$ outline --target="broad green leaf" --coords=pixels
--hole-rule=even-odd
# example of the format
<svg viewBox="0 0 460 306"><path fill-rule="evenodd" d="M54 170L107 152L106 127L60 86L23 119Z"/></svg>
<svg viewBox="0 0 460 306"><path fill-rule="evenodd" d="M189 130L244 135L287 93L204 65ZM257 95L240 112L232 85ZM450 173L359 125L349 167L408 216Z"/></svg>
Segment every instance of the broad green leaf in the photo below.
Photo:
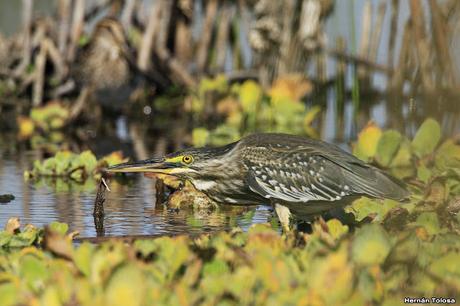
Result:
<svg viewBox="0 0 460 306"><path fill-rule="evenodd" d="M229 268L225 261L218 259L214 259L214 260L205 264L203 268L203 275L221 275L225 274L229 272Z"/></svg>
<svg viewBox="0 0 460 306"><path fill-rule="evenodd" d="M441 257L436 259L431 265L429 269L433 274L441 279L445 280L454 285L457 289L460 288L460 264L459 266L460 258L460 254L455 252L451 252Z"/></svg>
<svg viewBox="0 0 460 306"><path fill-rule="evenodd" d="M97 160L93 153L91 151L87 150L86 150L79 155L78 159L80 163L80 164L84 166L86 171L87 171L87 174L90 174L94 170L97 165Z"/></svg>
<svg viewBox="0 0 460 306"><path fill-rule="evenodd" d="M20 274L22 279L27 282L29 287L36 291L43 287L49 276L49 270L44 261L40 258L38 258L34 255L29 255L29 254L22 257L20 263Z"/></svg>
<svg viewBox="0 0 460 306"><path fill-rule="evenodd" d="M379 142L382 135L381 129L373 122L369 122L365 128L360 132L358 136L358 140L353 149L353 154L359 158L365 161L371 160L375 155L377 151L377 147Z"/></svg>
<svg viewBox="0 0 460 306"><path fill-rule="evenodd" d="M345 211L352 213L357 221L361 221L367 217L370 216L374 217L376 221L382 221L388 212L393 208L399 205L396 201L388 200L380 200L363 197L357 200L356 200L350 205L345 208Z"/></svg>
<svg viewBox="0 0 460 306"><path fill-rule="evenodd" d="M58 233L62 235L65 235L69 229L68 224L55 221L54 221L49 224L49 228L53 231Z"/></svg>
<svg viewBox="0 0 460 306"><path fill-rule="evenodd" d="M94 249L96 248L92 245L88 243L82 243L73 253L73 259L76 266L86 277L90 277L91 265L92 256L94 253Z"/></svg>
<svg viewBox="0 0 460 306"><path fill-rule="evenodd" d="M339 220L335 219L331 219L326 222L327 226L328 226L328 230L331 235L334 239L338 239L348 233L349 229L349 228L347 225L343 225Z"/></svg>
<svg viewBox="0 0 460 306"><path fill-rule="evenodd" d="M13 234L6 231L0 231L0 247L8 245L13 236Z"/></svg>
<svg viewBox="0 0 460 306"><path fill-rule="evenodd" d="M352 258L357 264L364 265L369 265L380 264L384 262L391 249L391 242L385 230L379 225L374 223L366 225L356 231L356 234L352 246Z"/></svg>
<svg viewBox="0 0 460 306"><path fill-rule="evenodd" d="M415 153L419 158L426 155L432 153L438 144L441 137L441 129L439 124L436 120L429 118L424 121L418 130L412 142L412 147Z"/></svg>
<svg viewBox="0 0 460 306"><path fill-rule="evenodd" d="M384 131L378 143L377 148L375 159L381 165L387 167L395 156L401 143L402 137L400 133L394 130Z"/></svg>
<svg viewBox="0 0 460 306"><path fill-rule="evenodd" d="M247 113L254 114L257 109L263 94L261 87L255 81L249 80L243 83L240 88L239 95L239 99L244 112Z"/></svg>
<svg viewBox="0 0 460 306"><path fill-rule="evenodd" d="M353 270L350 264L348 263L347 246L343 245L338 251L331 253L324 259L317 259L314 264L313 267L312 275L315 275L315 281L311 282L312 289L324 299L328 305L337 305L346 300L351 295L353 286ZM334 287L334 291L330 289Z"/></svg>
<svg viewBox="0 0 460 306"><path fill-rule="evenodd" d="M20 289L13 283L0 283L0 290L1 304L4 306L9 306L18 305L20 300Z"/></svg>
<svg viewBox="0 0 460 306"><path fill-rule="evenodd" d="M105 293L105 304L113 306L141 306L144 299L145 291L145 278L141 270L135 264L127 264L115 270L113 274L110 278Z"/></svg>
<svg viewBox="0 0 460 306"><path fill-rule="evenodd" d="M460 169L460 145L455 144L453 140L449 139L442 144L436 152L435 161L436 168L442 171L447 170L451 168L455 168Z"/></svg>
<svg viewBox="0 0 460 306"><path fill-rule="evenodd" d="M430 235L435 235L439 233L441 229L440 230L440 226L437 214L433 212L424 212L418 216L416 221L415 223L416 225L424 227Z"/></svg>
<svg viewBox="0 0 460 306"><path fill-rule="evenodd" d="M429 169L424 165L419 165L421 166L417 167L417 178L426 184L428 182L432 175L432 171Z"/></svg>

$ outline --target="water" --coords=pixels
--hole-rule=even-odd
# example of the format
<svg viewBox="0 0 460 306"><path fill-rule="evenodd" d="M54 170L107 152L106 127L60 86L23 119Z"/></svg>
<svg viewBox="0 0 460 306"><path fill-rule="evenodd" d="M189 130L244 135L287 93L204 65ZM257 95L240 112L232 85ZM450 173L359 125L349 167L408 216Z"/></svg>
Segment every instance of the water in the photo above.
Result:
<svg viewBox="0 0 460 306"><path fill-rule="evenodd" d="M109 236L195 234L205 232L227 230L237 225L245 231L251 224L271 221L272 212L266 207L237 208L225 207L215 210L204 210L182 209L178 211L168 210L164 205L156 203L155 188L155 180L140 176L135 176L126 184L121 184L114 181L110 182L111 192L108 192L105 204L104 235ZM34 152L27 152L14 157L7 156L0 160L0 194L9 193L14 195L15 199L9 203L0 205L0 224L5 224L10 217L19 217L22 224L32 223L37 226L45 225L53 221L58 221L68 223L71 229L79 231L81 237L93 237L97 234L92 214L94 201L96 196L95 183L90 181L84 186L74 183L66 183L61 180L53 183L42 181L38 183L26 182L23 177L23 171L31 168L31 162L35 157Z"/></svg>

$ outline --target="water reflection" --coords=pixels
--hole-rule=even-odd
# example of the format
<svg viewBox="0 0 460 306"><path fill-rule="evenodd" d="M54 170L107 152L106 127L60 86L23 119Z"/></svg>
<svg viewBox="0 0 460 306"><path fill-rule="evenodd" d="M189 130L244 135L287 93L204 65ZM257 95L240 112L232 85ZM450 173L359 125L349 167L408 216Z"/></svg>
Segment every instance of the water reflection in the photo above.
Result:
<svg viewBox="0 0 460 306"><path fill-rule="evenodd" d="M195 234L203 232L227 230L236 225L246 230L251 224L270 221L272 215L271 211L265 207L238 208L228 207L223 207L216 210L192 210L184 209L177 211L167 209L164 205L156 205L155 186L155 181L146 177L136 176L126 184L121 184L116 181L110 182L111 192L108 192L105 204L104 233L109 236L132 235L156 235ZM31 159L34 155L29 153L13 160L10 156L0 160L0 193L10 193L15 195L16 199L6 204L0 205L0 224L5 224L10 217L19 216L22 224L31 223L40 226L56 221L69 223L71 230L78 230L82 236L91 237L97 236L93 218L93 206L96 194L95 182L90 180L83 185L66 182L62 180L44 180L37 183L25 182L23 178L23 171L31 166Z"/></svg>

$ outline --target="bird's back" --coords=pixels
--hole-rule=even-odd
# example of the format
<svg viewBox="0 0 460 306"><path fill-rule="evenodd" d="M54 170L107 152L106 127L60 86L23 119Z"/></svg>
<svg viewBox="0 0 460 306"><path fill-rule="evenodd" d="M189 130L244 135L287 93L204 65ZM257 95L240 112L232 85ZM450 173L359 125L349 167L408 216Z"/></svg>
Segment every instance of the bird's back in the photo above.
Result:
<svg viewBox="0 0 460 306"><path fill-rule="evenodd" d="M379 198L388 198L402 201L408 197L408 193L401 182L379 169L367 164L336 146L325 142L304 137L285 134L269 133L248 135L236 145L242 148L242 158L245 162L248 169L248 182L251 189L264 197L291 202L336 201L348 196L364 195Z"/></svg>

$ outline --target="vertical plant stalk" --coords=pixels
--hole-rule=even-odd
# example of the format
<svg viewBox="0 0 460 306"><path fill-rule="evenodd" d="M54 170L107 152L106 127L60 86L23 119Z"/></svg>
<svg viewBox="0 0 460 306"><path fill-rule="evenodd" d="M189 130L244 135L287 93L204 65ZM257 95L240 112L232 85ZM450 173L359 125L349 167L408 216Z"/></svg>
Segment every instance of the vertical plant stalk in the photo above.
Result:
<svg viewBox="0 0 460 306"><path fill-rule="evenodd" d="M209 51L212 35L216 14L217 14L218 2L217 0L209 0L207 3L205 17L201 34L201 38L198 44L196 58L198 73L202 73L207 69Z"/></svg>
<svg viewBox="0 0 460 306"><path fill-rule="evenodd" d="M215 50L217 54L216 57L216 67L218 71L223 71L224 69L227 52L227 48L229 40L230 24L235 12L235 7L228 2L226 2L220 11L220 20L218 28L216 41L215 44Z"/></svg>
<svg viewBox="0 0 460 306"><path fill-rule="evenodd" d="M177 19L174 46L175 56L179 62L183 65L187 65L191 58L193 48L192 47L192 32L191 25L192 27L193 9L193 2L190 0L183 0L179 2L179 8L180 14Z"/></svg>
<svg viewBox="0 0 460 306"><path fill-rule="evenodd" d="M126 32L131 28L132 20L136 4L136 0L125 0L125 2L121 15L121 22L123 27Z"/></svg>
<svg viewBox="0 0 460 306"><path fill-rule="evenodd" d="M172 1L164 0L160 0L161 4L161 12L160 16L158 34L156 37L156 48L167 49L167 44L169 32L169 27L171 19L172 7L173 3Z"/></svg>
<svg viewBox="0 0 460 306"><path fill-rule="evenodd" d="M133 146L136 157L139 160L143 160L148 158L149 154L146 146L144 141L145 137L144 133L142 133L140 127L138 123L131 123L129 126L129 134L131 139L133 143Z"/></svg>
<svg viewBox="0 0 460 306"><path fill-rule="evenodd" d="M446 35L450 32L447 24L445 23L445 19L438 5L435 0L430 0L429 2L431 13L431 21L432 35L437 53L437 56L435 57L440 68L439 74L446 82L448 87L453 87L455 83L455 76L454 72L452 68L454 66L449 51L449 47Z"/></svg>
<svg viewBox="0 0 460 306"><path fill-rule="evenodd" d="M359 79L357 75L357 67L355 62L352 66L353 70L353 81L352 94L352 98L354 109L354 115L355 117L359 109L360 102L360 98ZM356 54L356 36L355 32L356 30L355 19L354 8L355 4L354 0L351 0L350 3L349 8L349 12L351 17L352 25L351 37L352 39L352 46L353 54Z"/></svg>
<svg viewBox="0 0 460 306"><path fill-rule="evenodd" d="M22 15L22 58L20 64L16 68L12 74L16 76L20 76L24 73L31 62L32 53L31 40L32 22L33 0L23 0L22 3L23 14Z"/></svg>
<svg viewBox="0 0 460 306"><path fill-rule="evenodd" d="M339 141L343 139L343 134L344 130L343 126L344 122L345 95L345 77L347 64L345 60L337 57L336 72L336 133L336 137ZM338 37L336 41L336 48L338 52L345 53L346 51L345 39L342 37Z"/></svg>
<svg viewBox="0 0 460 306"><path fill-rule="evenodd" d="M162 4L161 15L161 19L159 25L159 34L157 38L157 43L155 49L157 55L162 62L170 69L172 73L172 77L174 78L179 82L189 87L193 87L197 84L194 79L175 57L172 56L167 47L167 43L169 28L169 24L171 20L172 2L165 0L163 0Z"/></svg>
<svg viewBox="0 0 460 306"><path fill-rule="evenodd" d="M159 26L160 18L160 12L161 4L159 1L155 1L152 5L150 14L148 20L146 29L142 38L139 53L137 60L137 65L140 70L145 72L148 69L150 61L150 57L152 50L153 46L153 42L155 38L156 33Z"/></svg>
<svg viewBox="0 0 460 306"><path fill-rule="evenodd" d="M372 21L372 7L371 2L368 0L364 3L362 19L361 23L361 33L359 51L360 56L365 59L369 59L370 43L370 37ZM368 76L368 69L364 66L360 65L357 70L360 80L366 80L367 84Z"/></svg>
<svg viewBox="0 0 460 306"><path fill-rule="evenodd" d="M68 62L72 62L75 57L77 45L83 30L84 24L85 0L75 0L73 15L72 22L70 43L68 49L68 54L67 58Z"/></svg>
<svg viewBox="0 0 460 306"><path fill-rule="evenodd" d="M369 60L373 62L377 62L377 59L379 47L381 43L381 41L383 26L382 28L384 18L386 13L387 4L385 0L380 2L377 13L377 18L373 27L371 38L369 56Z"/></svg>
<svg viewBox="0 0 460 306"><path fill-rule="evenodd" d="M58 49L61 54L65 54L66 52L67 44L69 36L70 26L70 14L71 0L59 0L58 5L59 24L58 37Z"/></svg>
<svg viewBox="0 0 460 306"><path fill-rule="evenodd" d="M426 22L424 16L423 10L421 6L421 2L418 0L410 0L411 19L413 26L412 28L415 40L416 52L418 58L418 62L420 67L420 76L422 85L425 90L429 91L433 91L433 81L430 74L431 69L429 61L430 53L430 49L428 44L427 37L425 29Z"/></svg>
<svg viewBox="0 0 460 306"><path fill-rule="evenodd" d="M410 22L408 21L405 26L402 39L402 43L400 51L399 56L397 67L393 72L391 78L391 90L399 94L402 94L405 77L408 67L408 61L410 52L409 51L409 46L412 41L411 37L412 27Z"/></svg>
<svg viewBox="0 0 460 306"><path fill-rule="evenodd" d="M293 21L293 17L295 13L295 0L286 0L285 3L285 8L283 12L282 25L282 30L280 48L280 56L278 62L277 68L273 75L273 79L276 79L277 76L285 74L289 72L289 66L291 50L291 42L293 37L292 32Z"/></svg>
<svg viewBox="0 0 460 306"><path fill-rule="evenodd" d="M38 54L35 59L35 72L34 70L35 78L33 87L32 106L36 107L42 104L43 99L45 80L45 72L46 56L47 52L45 43L43 41L40 45L40 50Z"/></svg>
<svg viewBox="0 0 460 306"><path fill-rule="evenodd" d="M54 72L53 79L58 83L60 83L64 78L64 77L67 73L68 68L65 64L63 57L62 59L62 54L55 45L53 41L49 38L45 38L43 41L43 45L45 46L48 56L50 60L53 64Z"/></svg>
<svg viewBox="0 0 460 306"><path fill-rule="evenodd" d="M391 13L390 30L389 35L388 51L387 64L391 72L394 65L394 61L395 43L398 31L398 18L397 20L399 13L399 0L392 0ZM392 71L391 73L390 71L390 81L391 79Z"/></svg>

